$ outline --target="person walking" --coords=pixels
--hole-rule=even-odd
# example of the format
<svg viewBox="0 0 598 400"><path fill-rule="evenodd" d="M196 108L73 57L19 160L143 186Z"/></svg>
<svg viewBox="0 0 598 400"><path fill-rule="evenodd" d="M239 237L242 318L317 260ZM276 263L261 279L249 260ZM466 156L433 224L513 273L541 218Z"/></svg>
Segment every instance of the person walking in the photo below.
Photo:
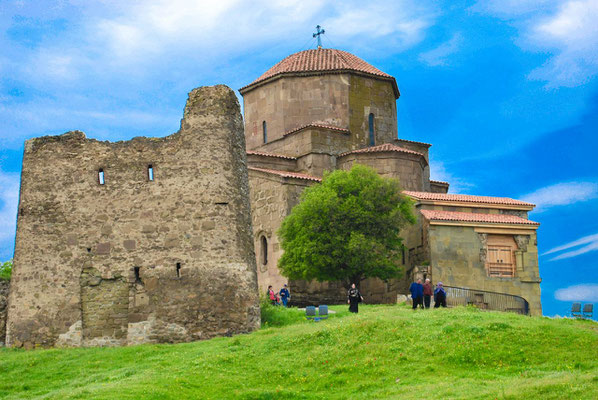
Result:
<svg viewBox="0 0 598 400"><path fill-rule="evenodd" d="M348 292L348 304L350 305L349 310L349 311L354 313L358 313L358 306L359 302L363 301L363 297L361 295L359 291L356 287L355 283L354 282Z"/></svg>
<svg viewBox="0 0 598 400"><path fill-rule="evenodd" d="M272 288L272 285L269 285L268 288L268 295L272 305L278 305L278 300L276 295Z"/></svg>
<svg viewBox="0 0 598 400"><path fill-rule="evenodd" d="M437 308L441 306L445 308L446 306L447 308L446 301L446 292L443 286L442 282L438 282L437 287L434 292L434 302L435 300L434 308Z"/></svg>
<svg viewBox="0 0 598 400"><path fill-rule="evenodd" d="M419 304L423 309L423 286L419 277L416 282L414 282L411 284L409 289L411 293L413 304L412 308L415 310Z"/></svg>
<svg viewBox="0 0 598 400"><path fill-rule="evenodd" d="M288 300L290 299L290 294L286 284L285 283L283 287L279 292L280 298L283 306L286 307L287 307Z"/></svg>
<svg viewBox="0 0 598 400"><path fill-rule="evenodd" d="M425 282L423 285L423 298L425 310L430 308L431 298L433 294L433 291L431 283L429 278L425 278Z"/></svg>

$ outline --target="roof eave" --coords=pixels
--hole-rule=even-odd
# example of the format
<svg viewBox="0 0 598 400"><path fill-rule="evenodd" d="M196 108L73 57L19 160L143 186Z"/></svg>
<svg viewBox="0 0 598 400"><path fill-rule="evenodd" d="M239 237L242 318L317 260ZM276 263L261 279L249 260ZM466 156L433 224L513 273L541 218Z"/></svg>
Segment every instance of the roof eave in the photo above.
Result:
<svg viewBox="0 0 598 400"><path fill-rule="evenodd" d="M248 85L238 89L242 96L259 87L285 77L297 77L314 76L332 74L350 74L368 77L374 79L391 82L395 96L395 100L400 98L400 92L395 78L391 76L387 77L369 73L348 69L339 69L337 70L311 71L289 72L282 72L271 76L260 81L254 82Z"/></svg>

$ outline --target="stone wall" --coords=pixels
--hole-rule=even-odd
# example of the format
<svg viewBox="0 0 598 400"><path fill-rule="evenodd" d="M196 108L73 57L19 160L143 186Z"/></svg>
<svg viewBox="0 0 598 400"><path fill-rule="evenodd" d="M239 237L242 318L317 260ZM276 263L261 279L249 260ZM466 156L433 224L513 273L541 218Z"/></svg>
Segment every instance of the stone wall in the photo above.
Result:
<svg viewBox="0 0 598 400"><path fill-rule="evenodd" d="M195 89L189 94L180 131L164 138L135 138L131 141L111 143L87 139L81 131L26 141L23 163L13 274L9 302L7 341L8 346L103 345L190 341L258 329L260 322L256 272L250 215L249 192L242 119L235 94L225 85ZM99 181L100 169L103 173L104 183ZM153 180L148 179L151 165Z"/></svg>
<svg viewBox="0 0 598 400"><path fill-rule="evenodd" d="M283 178L277 175L256 171L250 171L251 202L254 231L254 241L256 252L256 261L258 268L258 280L260 292L266 292L268 285L272 285L278 291L288 279L281 275L278 269L278 260L283 254L277 233L284 219L298 202L301 193L312 181L290 178ZM264 260L264 250L268 256ZM264 243L262 236L266 239Z"/></svg>
<svg viewBox="0 0 598 400"><path fill-rule="evenodd" d="M286 132L316 122L350 130L350 144L343 149L335 148L339 152L366 147L369 142L369 116L372 112L375 117L375 134L376 144L389 143L397 138L396 100L392 82L351 74L327 74L315 76L284 77L258 87L244 94L245 131L248 151L264 147L263 136L263 121L267 124L267 143L281 139ZM281 154L292 155L283 151Z"/></svg>
<svg viewBox="0 0 598 400"><path fill-rule="evenodd" d="M538 262L538 254L535 231L531 230L524 240L518 239L519 248L516 252L516 273L514 278L496 277L488 277L483 256L484 245L479 232L475 231L473 227L432 225L425 229L429 232L430 262L432 269L432 278L434 282L441 281L446 285L491 291L521 296L529 302L531 315L541 315L540 288L540 282Z"/></svg>
<svg viewBox="0 0 598 400"><path fill-rule="evenodd" d="M268 142L281 138L284 133L316 121L333 126L347 128L349 124L349 76L345 74L331 74L325 75L298 77L283 77L243 94L244 102L245 132L248 150L253 150L263 145L263 138L262 123L266 120Z"/></svg>
<svg viewBox="0 0 598 400"><path fill-rule="evenodd" d="M376 153L357 153L345 155L337 160L337 167L340 169L349 170L354 163L370 166L378 172L382 177L398 179L403 190L423 191L425 186L424 169L427 165L421 156L406 153L392 152L378 152Z"/></svg>
<svg viewBox="0 0 598 400"><path fill-rule="evenodd" d="M6 328L7 308L7 304L9 292L10 285L10 281L0 280L0 347L5 345L5 340Z"/></svg>
<svg viewBox="0 0 598 400"><path fill-rule="evenodd" d="M370 113L374 113L374 119L375 145L390 143L397 138L397 123L396 100L394 90L391 82L354 75L350 75L349 106L349 127L353 141L356 145L352 149L367 147L369 144L369 117Z"/></svg>

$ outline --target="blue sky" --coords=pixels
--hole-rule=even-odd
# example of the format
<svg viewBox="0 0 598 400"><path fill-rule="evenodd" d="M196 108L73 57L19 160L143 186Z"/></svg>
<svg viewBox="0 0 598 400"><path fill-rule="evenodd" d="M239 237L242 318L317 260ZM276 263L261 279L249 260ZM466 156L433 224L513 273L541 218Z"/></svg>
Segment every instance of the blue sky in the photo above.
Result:
<svg viewBox="0 0 598 400"><path fill-rule="evenodd" d="M31 137L59 134L76 129L101 140L120 140L140 136L163 136L177 131L187 94L193 87L223 83L238 90L285 56L315 46L311 35L317 23L324 27L323 45L351 52L396 78L402 95L397 104L399 137L432 143L432 178L451 182L451 192L515 197L539 204L530 217L540 223L539 240L543 306L546 315L565 314L573 300L598 302L598 165L595 155L598 139L598 0L380 1L366 5L363 1L289 0L282 1L188 0L152 0L141 2L64 0L51 2L0 0L0 261L12 258L23 141Z"/></svg>

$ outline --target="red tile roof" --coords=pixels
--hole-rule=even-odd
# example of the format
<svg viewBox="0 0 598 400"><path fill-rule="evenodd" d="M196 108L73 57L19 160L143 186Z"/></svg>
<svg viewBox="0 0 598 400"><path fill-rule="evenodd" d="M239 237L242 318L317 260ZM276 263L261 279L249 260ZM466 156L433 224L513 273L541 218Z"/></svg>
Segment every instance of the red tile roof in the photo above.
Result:
<svg viewBox="0 0 598 400"><path fill-rule="evenodd" d="M307 124L291 130L286 132L283 136L285 136L298 132L307 128L321 128L336 131L343 133L348 134L350 133L349 129L315 122L313 123Z"/></svg>
<svg viewBox="0 0 598 400"><path fill-rule="evenodd" d="M490 214L472 213L448 211L428 210L420 210L423 216L428 220L443 221L473 222L486 223L509 224L538 226L541 224L514 215L498 214Z"/></svg>
<svg viewBox="0 0 598 400"><path fill-rule="evenodd" d="M379 146L368 147L361 149L351 151L340 154L339 157L351 154L369 153L386 152L397 152L411 154L421 156L423 157L423 154L412 150L405 149L389 143L378 145Z"/></svg>
<svg viewBox="0 0 598 400"><path fill-rule="evenodd" d="M490 204L499 205L510 205L530 207L535 207L534 204L504 197L477 196L473 195L450 194L426 192L404 191L404 193L418 200L447 201Z"/></svg>
<svg viewBox="0 0 598 400"><path fill-rule="evenodd" d="M432 180L430 180L430 183L440 184L445 185L449 185L449 183L444 181Z"/></svg>
<svg viewBox="0 0 598 400"><path fill-rule="evenodd" d="M270 153L261 152L255 151L246 151L247 155L255 155L268 157L272 157L286 159L291 160L295 160L298 158L294 157L288 156Z"/></svg>
<svg viewBox="0 0 598 400"><path fill-rule="evenodd" d="M428 143L416 141L399 138L395 139L398 141L402 141L416 144L423 145L429 147L430 147L433 145Z"/></svg>
<svg viewBox="0 0 598 400"><path fill-rule="evenodd" d="M395 90L395 94L398 99L399 94L395 79L391 76L379 70L353 54L344 51L333 49L326 49L322 48L302 51L288 56L265 72L258 78L250 84L240 89L241 93L250 89L271 78L286 74L301 73L308 74L332 72L333 73L353 71L392 81Z"/></svg>
<svg viewBox="0 0 598 400"><path fill-rule="evenodd" d="M286 178L292 178L308 180L319 182L323 179L306 174L277 170L268 169L253 167L248 167L249 170L252 170L266 173L273 174Z"/></svg>

